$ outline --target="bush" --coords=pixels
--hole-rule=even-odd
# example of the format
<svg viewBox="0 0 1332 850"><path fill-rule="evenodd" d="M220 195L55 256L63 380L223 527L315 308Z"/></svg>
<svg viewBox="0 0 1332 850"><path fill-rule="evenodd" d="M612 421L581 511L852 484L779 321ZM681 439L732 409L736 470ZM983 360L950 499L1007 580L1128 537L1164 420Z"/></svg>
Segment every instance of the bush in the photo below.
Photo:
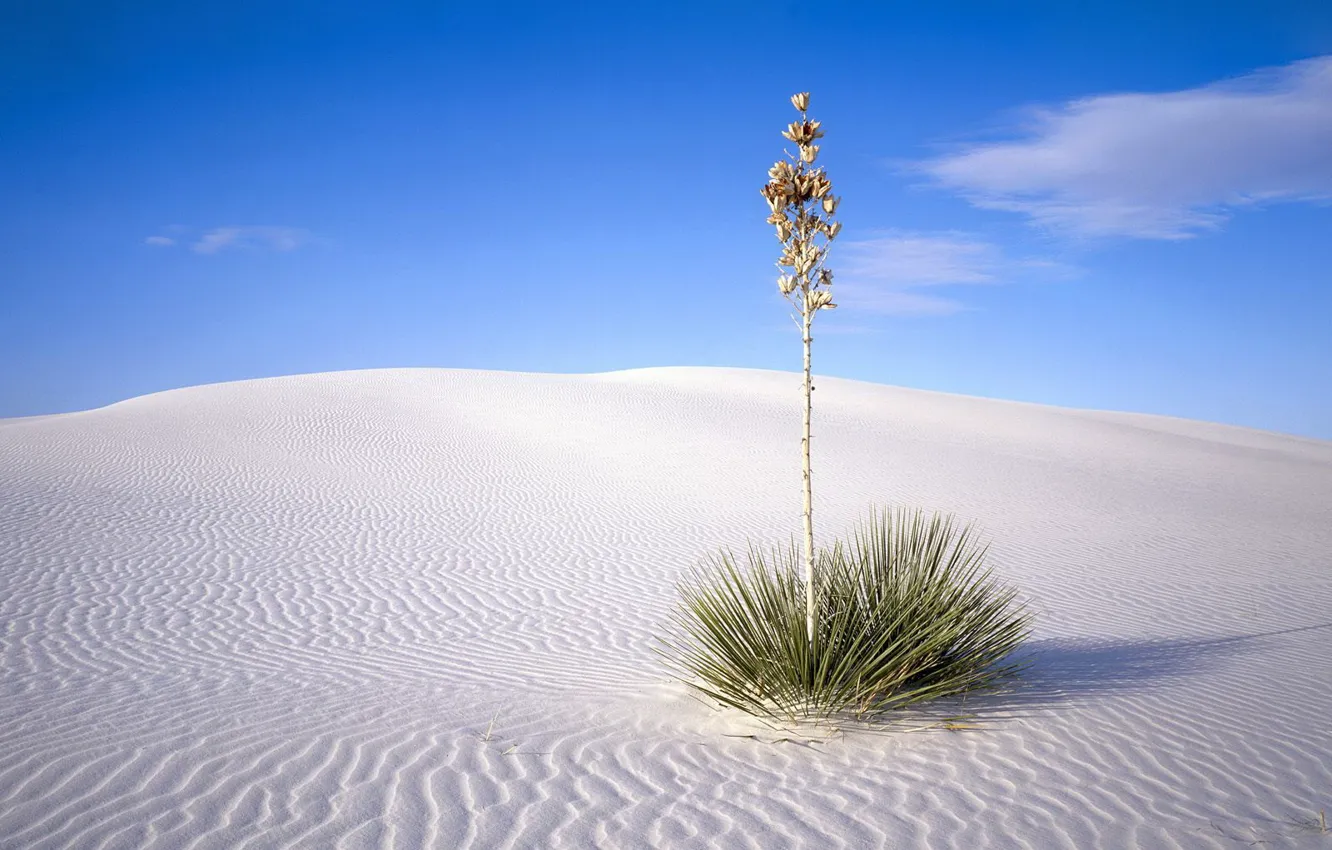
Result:
<svg viewBox="0 0 1332 850"><path fill-rule="evenodd" d="M813 646L808 638L802 561L793 541L786 551L774 547L770 561L751 543L747 568L741 569L728 551L709 559L679 583L681 600L658 647L668 666L696 690L724 704L758 716L790 719L824 719L848 713L865 720L879 719L886 712L928 699L996 688L1019 670L1020 664L1004 662L1029 634L1030 615L1015 599L1016 591L999 585L982 563L987 548L976 543L973 525L958 529L952 517L887 509L858 528L850 541L819 552L815 574L816 626Z"/></svg>

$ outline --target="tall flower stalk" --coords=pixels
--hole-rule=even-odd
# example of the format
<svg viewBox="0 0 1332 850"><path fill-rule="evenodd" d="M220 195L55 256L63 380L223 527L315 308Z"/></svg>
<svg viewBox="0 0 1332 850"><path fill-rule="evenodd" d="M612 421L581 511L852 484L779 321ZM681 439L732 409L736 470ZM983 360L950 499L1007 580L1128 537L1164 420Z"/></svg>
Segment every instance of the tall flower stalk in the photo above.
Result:
<svg viewBox="0 0 1332 850"><path fill-rule="evenodd" d="M777 263L779 291L796 306L803 339L804 397L802 436L804 528L804 567L807 637L812 648L815 637L815 589L812 506L811 439L812 386L811 379L812 318L817 311L836 307L831 298L832 272L824 265L830 246L842 227L833 220L840 200L832 194L832 185L822 166L814 167L821 147L814 143L824 135L819 122L808 119L809 92L794 94L790 101L801 116L781 134L798 147L795 153L786 150L786 159L779 160L768 170L769 182L760 190L772 211L767 221L774 226L783 250Z"/></svg>

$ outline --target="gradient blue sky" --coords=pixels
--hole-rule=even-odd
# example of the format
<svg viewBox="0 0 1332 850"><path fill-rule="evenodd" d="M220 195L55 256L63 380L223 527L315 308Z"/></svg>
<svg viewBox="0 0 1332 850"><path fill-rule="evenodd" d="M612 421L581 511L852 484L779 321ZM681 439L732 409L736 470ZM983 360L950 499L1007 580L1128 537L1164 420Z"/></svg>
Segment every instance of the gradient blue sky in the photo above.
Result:
<svg viewBox="0 0 1332 850"><path fill-rule="evenodd" d="M667 364L800 369L799 338L775 286L776 245L758 189L782 148L791 92L810 89L845 227L831 258L839 310L820 314L815 330L815 373L938 390L1071 406L1159 413L1332 438L1332 2L623 3L79 3L26 0L0 10L0 416L74 411L176 386L306 372L402 365L581 373Z"/></svg>

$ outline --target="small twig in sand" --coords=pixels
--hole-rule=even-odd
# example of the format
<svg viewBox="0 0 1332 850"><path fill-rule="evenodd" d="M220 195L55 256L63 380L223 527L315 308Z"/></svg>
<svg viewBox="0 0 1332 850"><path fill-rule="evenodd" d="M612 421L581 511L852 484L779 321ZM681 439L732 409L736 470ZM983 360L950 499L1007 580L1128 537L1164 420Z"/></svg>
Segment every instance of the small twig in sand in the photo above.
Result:
<svg viewBox="0 0 1332 850"><path fill-rule="evenodd" d="M747 738L758 742L767 744L790 743L805 745L818 744L824 744L826 741L814 738L806 738L785 736L769 740L760 737L754 734L733 734L723 733L723 737L742 738Z"/></svg>
<svg viewBox="0 0 1332 850"><path fill-rule="evenodd" d="M1255 846L1269 843L1258 835L1257 830L1252 827L1248 827L1254 834L1254 840L1250 841L1239 835L1230 834L1220 825L1213 821L1209 821L1211 827L1215 829L1221 836L1232 840L1244 842L1249 846Z"/></svg>

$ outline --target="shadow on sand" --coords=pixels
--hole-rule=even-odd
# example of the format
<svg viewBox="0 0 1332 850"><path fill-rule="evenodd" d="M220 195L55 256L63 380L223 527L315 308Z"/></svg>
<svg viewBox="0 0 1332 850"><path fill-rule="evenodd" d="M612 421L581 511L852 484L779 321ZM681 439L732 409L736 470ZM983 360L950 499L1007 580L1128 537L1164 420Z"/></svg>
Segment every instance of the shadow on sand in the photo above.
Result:
<svg viewBox="0 0 1332 850"><path fill-rule="evenodd" d="M1138 692L1209 672L1222 662L1260 650L1266 638L1332 628L1332 622L1308 626L1227 637L1136 640L1054 639L1031 641L1011 657L1026 667L1007 690L993 693L970 695L964 700L942 700L931 704L931 714L938 710L963 712L979 719L1065 705L1101 695Z"/></svg>

